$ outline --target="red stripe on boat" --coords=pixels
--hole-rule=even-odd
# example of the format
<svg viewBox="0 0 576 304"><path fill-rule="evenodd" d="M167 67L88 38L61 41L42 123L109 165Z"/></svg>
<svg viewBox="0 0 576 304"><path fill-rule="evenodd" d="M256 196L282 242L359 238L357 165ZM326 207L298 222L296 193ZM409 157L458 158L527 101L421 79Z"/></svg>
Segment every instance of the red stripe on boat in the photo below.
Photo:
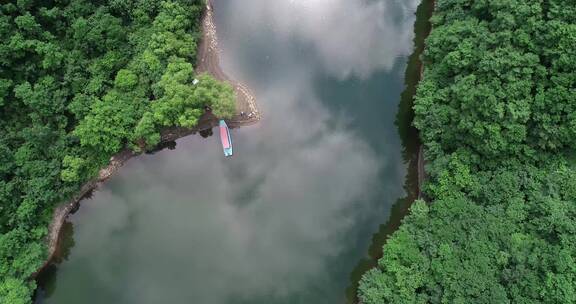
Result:
<svg viewBox="0 0 576 304"><path fill-rule="evenodd" d="M230 148L230 143L228 139L228 137L227 128L224 126L220 126L220 134L222 145L225 149Z"/></svg>

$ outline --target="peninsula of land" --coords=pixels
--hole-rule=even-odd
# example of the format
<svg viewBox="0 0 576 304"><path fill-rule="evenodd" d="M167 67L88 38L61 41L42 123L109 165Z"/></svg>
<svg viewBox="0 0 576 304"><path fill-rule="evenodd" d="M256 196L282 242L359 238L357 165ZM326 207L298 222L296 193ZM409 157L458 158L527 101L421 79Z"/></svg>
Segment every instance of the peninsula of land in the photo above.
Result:
<svg viewBox="0 0 576 304"><path fill-rule="evenodd" d="M257 123L261 118L261 114L257 106L255 97L245 85L229 77L222 69L220 65L220 52L217 33L213 18L213 9L211 0L207 0L202 20L202 37L198 49L197 61L195 70L197 74L208 74L218 80L230 84L234 90L236 103L236 114L226 121L231 128L237 128ZM70 213L77 209L81 200L88 195L118 171L123 164L133 157L140 154L129 148L124 149L110 158L109 165L101 169L97 177L84 184L76 195L68 201L60 205L55 209L46 240L48 245L48 257L44 263L32 276L35 277L50 264L57 250L63 225ZM206 111L200 118L195 128L175 127L169 127L162 130L160 143L158 144L160 148L171 142L183 137L216 127L219 119L210 111Z"/></svg>

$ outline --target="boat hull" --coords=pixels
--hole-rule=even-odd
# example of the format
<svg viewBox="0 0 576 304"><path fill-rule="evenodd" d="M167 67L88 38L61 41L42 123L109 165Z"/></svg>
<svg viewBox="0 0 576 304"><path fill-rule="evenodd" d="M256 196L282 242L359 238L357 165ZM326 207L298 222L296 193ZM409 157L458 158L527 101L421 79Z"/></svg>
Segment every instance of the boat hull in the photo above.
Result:
<svg viewBox="0 0 576 304"><path fill-rule="evenodd" d="M224 120L220 120L219 124L220 134L221 143L223 148L224 156L229 157L233 155L232 142L230 131L227 125Z"/></svg>

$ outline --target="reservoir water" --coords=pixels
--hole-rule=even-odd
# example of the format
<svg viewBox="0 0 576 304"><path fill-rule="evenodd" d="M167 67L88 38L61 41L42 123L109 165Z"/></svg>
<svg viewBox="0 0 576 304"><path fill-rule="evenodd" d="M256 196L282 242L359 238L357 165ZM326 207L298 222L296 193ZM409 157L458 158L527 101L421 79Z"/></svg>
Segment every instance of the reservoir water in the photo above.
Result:
<svg viewBox="0 0 576 304"><path fill-rule="evenodd" d="M389 220L397 200L408 195L404 187L413 150L400 136L410 120L400 102L405 83L406 64L412 51L417 0L215 0L214 7L224 71L245 84L254 92L264 117L258 125L233 130L234 157L224 158L218 136L191 136L178 140L176 148L132 159L69 218L56 264L43 274L35 303L75 304L110 303L142 304L163 303L244 304L346 303L346 291L354 282L360 261L366 258L374 233Z"/></svg>

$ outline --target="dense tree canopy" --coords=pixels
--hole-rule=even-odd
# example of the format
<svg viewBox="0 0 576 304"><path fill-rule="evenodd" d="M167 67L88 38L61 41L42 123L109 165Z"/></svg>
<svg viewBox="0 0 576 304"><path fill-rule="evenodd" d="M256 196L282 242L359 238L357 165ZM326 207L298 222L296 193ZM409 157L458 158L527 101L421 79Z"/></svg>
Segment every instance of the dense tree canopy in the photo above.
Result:
<svg viewBox="0 0 576 304"><path fill-rule="evenodd" d="M43 241L54 206L70 197L108 161L111 155L128 146L138 150L144 145L150 148L159 142L161 128L168 126L194 127L207 106L223 110L214 112L221 117L228 117L234 113L234 96L231 88L207 76L195 75L192 65L196 57L196 49L200 33L200 19L204 3L200 0L104 0L100 1L78 0L55 1L15 0L0 3L0 303L28 303L35 284L28 278L46 259L46 249ZM192 84L195 78L201 80L197 85Z"/></svg>
<svg viewBox="0 0 576 304"><path fill-rule="evenodd" d="M378 267L365 274L360 285L359 298L365 303L576 303L576 175L574 160L576 140L576 6L573 0L486 0L482 1L438 0L435 15L432 20L434 27L427 41L427 48L423 58L426 68L415 99L415 124L427 149L429 181L426 190L431 202L417 201L399 230L388 240Z"/></svg>
<svg viewBox="0 0 576 304"><path fill-rule="evenodd" d="M569 0L533 1L492 0L488 1L459 1L439 0L433 22L435 27L428 39L425 60L428 67L419 88L416 107L416 125L421 131L422 138L430 152L429 156L434 159L455 152L465 154L471 164L482 169L494 168L515 161L532 161L540 159L542 153L557 153L576 144L576 97L574 93L576 64L576 16L565 11L576 12L574 2Z"/></svg>

